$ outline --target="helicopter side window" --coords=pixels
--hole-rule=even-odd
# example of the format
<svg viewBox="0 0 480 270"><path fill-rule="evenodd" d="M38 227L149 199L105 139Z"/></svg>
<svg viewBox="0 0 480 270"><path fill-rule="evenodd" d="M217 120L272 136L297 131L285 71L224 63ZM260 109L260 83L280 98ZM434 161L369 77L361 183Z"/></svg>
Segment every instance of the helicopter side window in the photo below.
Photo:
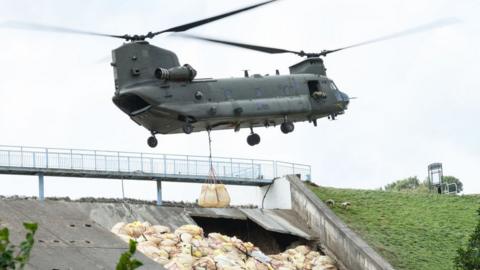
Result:
<svg viewBox="0 0 480 270"><path fill-rule="evenodd" d="M313 96L315 92L319 91L320 89L319 85L319 81L315 80L316 81L308 81L308 85L310 96Z"/></svg>
<svg viewBox="0 0 480 270"><path fill-rule="evenodd" d="M321 90L318 79L314 81L308 81L308 85L309 91L311 97L317 100L319 99L323 99L327 97L325 92L321 91Z"/></svg>
<svg viewBox="0 0 480 270"><path fill-rule="evenodd" d="M232 99L232 90L230 89L225 89L224 91L224 95L227 100Z"/></svg>

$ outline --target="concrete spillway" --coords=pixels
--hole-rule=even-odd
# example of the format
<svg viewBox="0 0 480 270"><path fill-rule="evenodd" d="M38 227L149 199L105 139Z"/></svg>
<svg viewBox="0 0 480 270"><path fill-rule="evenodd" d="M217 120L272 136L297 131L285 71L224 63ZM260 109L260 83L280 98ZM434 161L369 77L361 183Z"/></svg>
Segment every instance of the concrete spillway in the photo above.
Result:
<svg viewBox="0 0 480 270"><path fill-rule="evenodd" d="M28 269L114 269L119 257L127 248L127 244L108 230L115 224L122 221L130 222L136 220L165 225L173 229L185 224L197 224L203 227L206 232L215 231L227 234L233 234L252 242L267 252L278 252L293 243L303 242L314 243L325 253L335 258L338 262L340 269L394 269L354 233L347 228L333 213L294 176L289 176L275 181L270 191L265 194L265 201L271 205L276 200L290 200L288 209L271 209L233 208L213 209L173 207L119 203L90 203L55 201L17 200L0 200L0 226L7 226L11 231L12 243L18 243L24 239L25 233L21 224L25 222L36 222L40 224ZM144 263L143 269L164 269L158 264L139 253L135 256ZM280 194L282 189L289 194Z"/></svg>

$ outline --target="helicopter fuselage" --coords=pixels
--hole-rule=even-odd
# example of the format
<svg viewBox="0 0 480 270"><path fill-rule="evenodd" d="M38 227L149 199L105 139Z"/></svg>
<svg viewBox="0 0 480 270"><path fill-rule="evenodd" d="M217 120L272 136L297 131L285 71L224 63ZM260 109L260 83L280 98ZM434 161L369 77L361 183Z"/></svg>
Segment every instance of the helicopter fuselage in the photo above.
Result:
<svg viewBox="0 0 480 270"><path fill-rule="evenodd" d="M348 104L348 97L337 89L334 83L326 76L311 74L294 74L269 76L254 75L249 77L220 79L199 79L190 81L176 82L158 80L141 82L121 90L121 95L129 106L119 107L132 118L131 119L154 133L166 134L183 133L182 126L188 122L194 127L193 131L203 131L207 129L235 129L278 125L287 120L295 122L306 121L314 121L319 118L329 116L333 118L344 111Z"/></svg>

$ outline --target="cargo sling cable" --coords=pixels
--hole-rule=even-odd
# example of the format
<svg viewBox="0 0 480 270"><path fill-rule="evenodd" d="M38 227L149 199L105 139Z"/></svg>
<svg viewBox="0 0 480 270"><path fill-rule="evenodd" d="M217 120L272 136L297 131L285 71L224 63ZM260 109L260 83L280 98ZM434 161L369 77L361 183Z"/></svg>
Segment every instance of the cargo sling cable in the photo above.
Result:
<svg viewBox="0 0 480 270"><path fill-rule="evenodd" d="M212 150L211 141L212 143L211 137L210 130L208 130L209 149L209 170L208 177L205 182L202 188L198 202L201 207L225 207L229 206L230 202L230 197L223 183L218 180L216 174L215 169L213 165Z"/></svg>
<svg viewBox="0 0 480 270"><path fill-rule="evenodd" d="M213 165L212 157L212 153L211 142L212 144L211 135L211 131L209 128L207 132L208 133L209 151L209 167L210 165L209 171L209 175L208 179L211 180L213 180L213 184L216 184L217 181L215 171Z"/></svg>

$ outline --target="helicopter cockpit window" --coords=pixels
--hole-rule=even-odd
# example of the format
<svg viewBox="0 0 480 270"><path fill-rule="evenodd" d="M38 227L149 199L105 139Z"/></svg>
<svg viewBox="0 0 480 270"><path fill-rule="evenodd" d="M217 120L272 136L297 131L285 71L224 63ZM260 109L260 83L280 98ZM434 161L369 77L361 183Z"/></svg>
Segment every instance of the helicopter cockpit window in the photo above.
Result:
<svg viewBox="0 0 480 270"><path fill-rule="evenodd" d="M335 90L339 90L338 89L332 80L331 82L330 80L330 87Z"/></svg>
<svg viewBox="0 0 480 270"><path fill-rule="evenodd" d="M325 92L321 91L320 85L318 80L313 80L315 81L308 81L308 85L310 96L315 99L325 98L327 97Z"/></svg>

